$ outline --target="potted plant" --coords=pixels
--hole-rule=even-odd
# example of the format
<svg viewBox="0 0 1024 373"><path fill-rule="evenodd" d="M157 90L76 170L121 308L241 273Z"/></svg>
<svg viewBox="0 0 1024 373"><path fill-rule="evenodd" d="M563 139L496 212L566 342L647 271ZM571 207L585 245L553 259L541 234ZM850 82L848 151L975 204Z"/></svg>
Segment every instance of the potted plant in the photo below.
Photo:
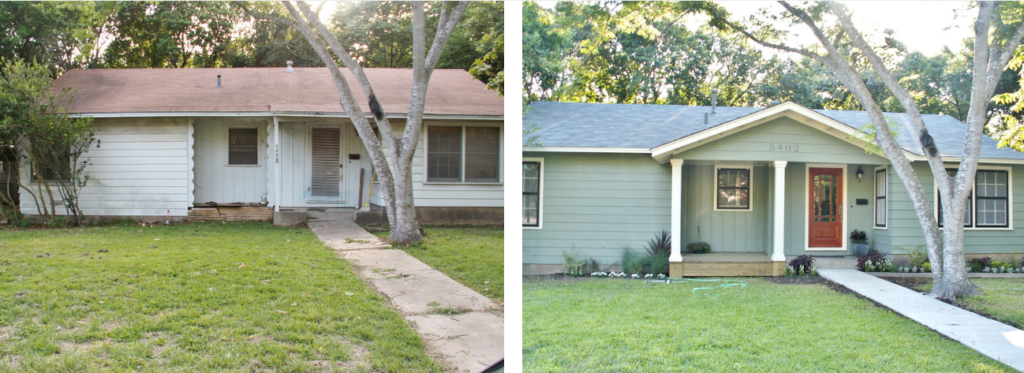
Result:
<svg viewBox="0 0 1024 373"><path fill-rule="evenodd" d="M869 245L867 241L867 236L866 232L857 230L853 230L850 235L850 239L852 244L854 255L859 257L867 254L869 249Z"/></svg>

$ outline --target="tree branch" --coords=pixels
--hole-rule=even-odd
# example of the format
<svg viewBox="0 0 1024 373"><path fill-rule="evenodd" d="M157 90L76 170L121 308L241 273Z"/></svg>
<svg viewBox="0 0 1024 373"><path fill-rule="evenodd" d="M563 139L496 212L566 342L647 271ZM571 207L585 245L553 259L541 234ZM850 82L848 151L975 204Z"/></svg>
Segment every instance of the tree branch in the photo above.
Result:
<svg viewBox="0 0 1024 373"><path fill-rule="evenodd" d="M739 26L728 20L725 16L721 15L717 9L710 9L712 17L722 22L730 28L740 33L749 39L763 46L775 49L799 54L819 61L824 57L808 50L801 49L790 47L785 45L768 42L754 35L742 27Z"/></svg>

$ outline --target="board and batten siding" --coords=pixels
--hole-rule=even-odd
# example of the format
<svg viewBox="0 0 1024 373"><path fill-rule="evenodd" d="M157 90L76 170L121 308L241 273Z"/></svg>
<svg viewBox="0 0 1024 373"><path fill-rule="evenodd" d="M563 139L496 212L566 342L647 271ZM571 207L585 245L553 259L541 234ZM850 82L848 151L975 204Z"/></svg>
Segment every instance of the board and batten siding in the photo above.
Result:
<svg viewBox="0 0 1024 373"><path fill-rule="evenodd" d="M412 161L412 171L414 203L418 207L504 207L504 170L500 168L504 166L502 151L499 161L499 183L426 182L424 162L424 146L428 133L427 126L476 126L499 127L499 138L502 149L504 144L504 129L501 121L424 121L424 131L419 140ZM384 202L379 183L375 184L370 200L374 205L383 206ZM398 137L404 127L404 121L392 120L392 127Z"/></svg>
<svg viewBox="0 0 1024 373"><path fill-rule="evenodd" d="M95 134L98 144L85 155L92 163L84 169L90 179L82 190L79 203L84 215L114 216L186 216L190 207L189 136L189 121L184 118L132 118L128 119L97 119L93 122L97 128ZM38 214L36 203L29 193L22 189L21 212L32 216ZM22 173L23 180L29 180L30 172L26 166ZM58 207L57 214L66 214L66 210ZM32 184L33 192L39 195L36 184ZM57 190L53 190L54 197L59 199Z"/></svg>
<svg viewBox="0 0 1024 373"><path fill-rule="evenodd" d="M982 169L987 166L1006 167L1012 168L1012 200L1013 230L999 229L965 229L964 238L965 254L988 254L1021 253L1024 249L1024 165L1002 166L981 164ZM925 245L922 228L915 211L908 192L897 174L890 169L890 215L887 242L888 246L879 245L879 250L895 254L909 254L909 251ZM933 213L936 200L934 190L934 181L930 167L925 162L914 162L912 165L928 197ZM957 164L947 164L947 168L956 168Z"/></svg>
<svg viewBox="0 0 1024 373"><path fill-rule="evenodd" d="M221 204L238 203L262 203L267 195L267 171L274 161L269 158L267 151L268 137L266 119L231 119L229 120L197 120L193 122L194 134L194 142L195 204L213 202ZM231 128L258 128L258 141L257 145L258 165L228 165L228 133Z"/></svg>
<svg viewBox="0 0 1024 373"><path fill-rule="evenodd" d="M364 169L363 194L369 186L372 169L372 163L352 124L347 120L315 121L292 121L280 120L279 127L281 138L281 169L282 173L281 186L281 207L357 207L359 200L359 170ZM311 159L312 139L311 128L341 128L341 142L340 146L343 177L343 198L318 197L312 195L312 168ZM268 199L274 205L273 178L274 170L272 149L268 149L267 165ZM268 144L273 144L273 124L268 127ZM350 160L347 154L359 154L359 160Z"/></svg>
<svg viewBox="0 0 1024 373"><path fill-rule="evenodd" d="M522 156L544 158L543 203L543 229L523 229L523 264L564 264L564 254L576 253L577 258L593 258L603 265L614 265L620 260L623 249L627 245L638 250L658 232L670 229L671 211L671 170L669 165L659 164L646 154L610 154L536 153L526 152Z"/></svg>
<svg viewBox="0 0 1024 373"><path fill-rule="evenodd" d="M682 177L682 233L681 242L685 250L685 246L694 242L701 241L709 243L713 252L763 252L770 242L766 228L769 211L768 179L765 165L751 166L751 185L752 209L748 211L714 211L714 199L716 191L715 166L703 164L699 165L688 165L684 163ZM733 167L737 165L733 164L719 167Z"/></svg>

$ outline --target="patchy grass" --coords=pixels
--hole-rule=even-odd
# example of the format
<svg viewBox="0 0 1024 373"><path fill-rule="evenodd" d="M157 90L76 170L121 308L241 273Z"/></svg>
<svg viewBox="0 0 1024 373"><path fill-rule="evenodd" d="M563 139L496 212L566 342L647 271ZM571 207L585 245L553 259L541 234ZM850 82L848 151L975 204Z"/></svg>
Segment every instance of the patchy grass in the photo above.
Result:
<svg viewBox="0 0 1024 373"><path fill-rule="evenodd" d="M354 273L348 263L322 245L308 229L275 227L265 223L203 223L166 227L120 227L24 231L0 229L0 371L331 371L338 370L402 372L409 371L438 371L442 368L425 354L423 342L384 298L371 291Z"/></svg>
<svg viewBox="0 0 1024 373"><path fill-rule="evenodd" d="M504 275L503 227L424 227L427 236L424 242L401 248L424 263L442 272L453 279L499 303L503 303ZM389 231L373 231L376 236L386 239Z"/></svg>
<svg viewBox="0 0 1024 373"><path fill-rule="evenodd" d="M956 305L1002 322L1011 324L1019 328L1024 328L1024 278L971 278L970 280L982 293L981 295L960 298ZM900 285L924 292L930 291L933 285L933 278L911 278L897 280L885 278Z"/></svg>
<svg viewBox="0 0 1024 373"><path fill-rule="evenodd" d="M886 371L1006 372L1012 369L892 312L852 295L838 293L822 285L780 285L757 279L739 279L748 282L746 286L721 287L713 282L647 283L635 280L593 279L567 280L529 280L524 283L523 320L523 371L548 372L580 371L593 372L648 372L663 371L686 372L726 371L757 372L839 371L879 372Z"/></svg>

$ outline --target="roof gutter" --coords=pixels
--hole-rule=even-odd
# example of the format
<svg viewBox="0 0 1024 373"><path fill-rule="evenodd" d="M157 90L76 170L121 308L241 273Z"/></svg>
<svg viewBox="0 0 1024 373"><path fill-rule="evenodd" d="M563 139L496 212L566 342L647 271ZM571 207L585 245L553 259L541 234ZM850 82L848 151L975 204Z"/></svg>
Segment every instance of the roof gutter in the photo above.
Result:
<svg viewBox="0 0 1024 373"><path fill-rule="evenodd" d="M565 153L614 153L637 154L650 154L651 150L648 148L611 148L589 147L524 147L522 152L542 152Z"/></svg>
<svg viewBox="0 0 1024 373"><path fill-rule="evenodd" d="M87 113L69 114L68 116L74 118L90 117L95 118L145 118L168 117L271 117L275 116L282 117L309 117L332 118L349 118L348 114L340 113L306 112L280 112L270 111L268 112L162 112L122 113ZM425 114L422 119L429 120L503 120L505 116L467 115L445 115ZM409 118L404 112L395 114L387 114L389 118L404 119ZM365 118L373 118L370 113Z"/></svg>

